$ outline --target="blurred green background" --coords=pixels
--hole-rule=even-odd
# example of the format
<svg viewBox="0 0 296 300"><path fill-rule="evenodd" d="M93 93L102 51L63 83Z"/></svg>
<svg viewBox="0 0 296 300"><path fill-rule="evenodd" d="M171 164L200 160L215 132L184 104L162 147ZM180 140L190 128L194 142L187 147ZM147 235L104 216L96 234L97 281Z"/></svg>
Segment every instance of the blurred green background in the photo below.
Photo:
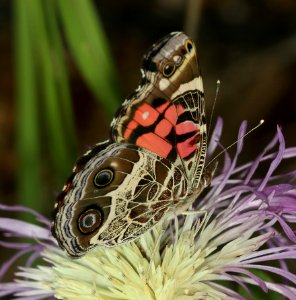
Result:
<svg viewBox="0 0 296 300"><path fill-rule="evenodd" d="M137 86L140 75L139 69L141 58L149 46L164 35L172 31L185 30L197 43L204 79L208 116L212 108L217 78L222 82L214 116L221 115L225 122L223 142L226 146L235 140L238 127L242 120L247 119L254 126L262 117L266 120L265 124L247 139L245 150L246 157L253 157L274 133L276 124L282 124L288 145L295 145L296 115L296 2L292 0L232 0L222 1L170 0L139 1L127 0L118 1L62 0L25 0L6 1L0 0L0 174L0 202L8 204L17 203L31 206L49 217L57 194L71 170L77 157L91 145L108 137L108 126L113 114L127 95Z"/></svg>

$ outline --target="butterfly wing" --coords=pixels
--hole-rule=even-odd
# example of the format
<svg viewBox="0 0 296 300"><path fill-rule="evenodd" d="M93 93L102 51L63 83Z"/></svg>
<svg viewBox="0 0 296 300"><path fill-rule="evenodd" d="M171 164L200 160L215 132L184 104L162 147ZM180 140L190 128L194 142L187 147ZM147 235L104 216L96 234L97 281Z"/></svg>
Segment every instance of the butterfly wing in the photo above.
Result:
<svg viewBox="0 0 296 300"><path fill-rule="evenodd" d="M139 150L137 146L133 145L110 143L108 141L97 146L79 162L74 169L73 175L62 192L57 203L52 231L61 248L65 249L71 256L76 257L84 255L89 250L97 246L106 247L116 246L134 239L158 223L177 202L181 196L186 194L187 188L187 182L182 172L166 159L157 157L154 153L144 149Z"/></svg>
<svg viewBox="0 0 296 300"><path fill-rule="evenodd" d="M199 186L204 164L206 145L206 131L202 82L196 56L195 45L184 33L174 33L164 38L153 46L143 59L142 83L132 96L125 101L111 125L111 136L109 141L98 144L78 161L70 177L58 198L54 215L52 231L60 246L72 256L81 256L90 249L97 246L116 246L134 239L152 227L171 212L184 211L190 204L188 198L192 199L197 195L196 190Z"/></svg>
<svg viewBox="0 0 296 300"><path fill-rule="evenodd" d="M135 144L171 161L177 166L182 169L191 185L192 191L198 187L203 170L206 150L206 128L203 87L202 79L197 61L197 53L193 42L184 33L178 32L166 36L153 46L144 57L141 71L142 79L138 88L124 103L111 124L111 137L114 142Z"/></svg>

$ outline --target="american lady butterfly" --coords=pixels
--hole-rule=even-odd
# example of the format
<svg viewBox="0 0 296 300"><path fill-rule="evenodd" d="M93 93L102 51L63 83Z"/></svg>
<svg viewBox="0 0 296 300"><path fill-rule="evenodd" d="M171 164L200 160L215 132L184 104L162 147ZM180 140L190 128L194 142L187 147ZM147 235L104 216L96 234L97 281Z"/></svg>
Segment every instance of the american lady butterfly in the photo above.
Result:
<svg viewBox="0 0 296 300"><path fill-rule="evenodd" d="M125 100L112 122L109 140L96 145L79 159L71 175L56 202L52 231L61 248L65 249L69 255L77 257L96 246L113 247L132 240L150 229L162 219L186 211L205 186L204 169L207 141L203 85L194 42L181 32L173 32L154 44L144 57L142 65L142 79L139 86L131 96Z"/></svg>

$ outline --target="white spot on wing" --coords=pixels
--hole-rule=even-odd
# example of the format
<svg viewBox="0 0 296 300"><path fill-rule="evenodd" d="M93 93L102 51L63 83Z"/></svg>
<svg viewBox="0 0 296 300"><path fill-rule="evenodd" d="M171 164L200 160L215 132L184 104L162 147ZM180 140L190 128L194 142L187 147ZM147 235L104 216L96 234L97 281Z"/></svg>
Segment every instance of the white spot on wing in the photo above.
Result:
<svg viewBox="0 0 296 300"><path fill-rule="evenodd" d="M129 102L130 100L129 99L125 99L122 105L122 106L126 106ZM116 122L116 117L115 120Z"/></svg>
<svg viewBox="0 0 296 300"><path fill-rule="evenodd" d="M143 113L142 116L143 120L146 120L148 118L149 114L149 112L147 111Z"/></svg>
<svg viewBox="0 0 296 300"><path fill-rule="evenodd" d="M86 156L91 153L92 150L91 149L87 151L82 155L85 156Z"/></svg>
<svg viewBox="0 0 296 300"><path fill-rule="evenodd" d="M142 68L140 69L143 80L146 76L144 70Z"/></svg>
<svg viewBox="0 0 296 300"><path fill-rule="evenodd" d="M164 78L162 78L159 83L159 87L162 92L164 90L169 86L170 82L168 79Z"/></svg>

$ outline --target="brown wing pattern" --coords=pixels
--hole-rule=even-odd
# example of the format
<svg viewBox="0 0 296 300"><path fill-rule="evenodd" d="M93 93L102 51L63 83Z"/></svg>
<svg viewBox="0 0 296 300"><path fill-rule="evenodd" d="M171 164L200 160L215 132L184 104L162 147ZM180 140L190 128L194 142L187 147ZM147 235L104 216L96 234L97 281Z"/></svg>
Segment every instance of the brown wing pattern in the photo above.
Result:
<svg viewBox="0 0 296 300"><path fill-rule="evenodd" d="M125 101L111 125L111 138L118 143L131 143L149 150L164 158L168 159L181 168L185 173L193 188L197 187L203 170L206 148L206 127L203 86L198 63L196 50L192 41L184 33L178 32L167 36L154 45L144 57L142 68L142 80L137 90Z"/></svg>
<svg viewBox="0 0 296 300"><path fill-rule="evenodd" d="M192 41L183 33L178 32L168 35L153 46L144 57L142 71L142 81L138 89L125 101L111 125L111 135L108 141L98 144L78 161L56 204L52 231L60 246L72 256L81 256L90 249L97 246L106 247L116 246L134 239L151 228L163 218L171 214L181 212L188 208L203 186L201 178L203 172L206 148L206 130L203 88L195 47Z"/></svg>

